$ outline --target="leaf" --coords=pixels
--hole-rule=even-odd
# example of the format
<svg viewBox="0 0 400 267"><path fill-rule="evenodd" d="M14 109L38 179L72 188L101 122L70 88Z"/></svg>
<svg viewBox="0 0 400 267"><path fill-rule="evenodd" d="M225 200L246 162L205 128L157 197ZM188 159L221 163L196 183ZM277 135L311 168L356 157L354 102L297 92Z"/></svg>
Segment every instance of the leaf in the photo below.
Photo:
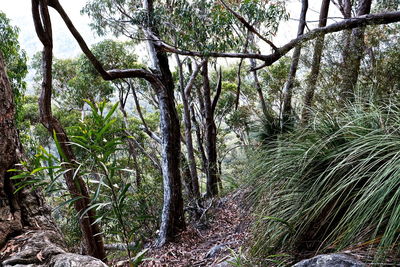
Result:
<svg viewBox="0 0 400 267"><path fill-rule="evenodd" d="M60 155L64 160L68 162L69 160L64 153L58 140L57 135L54 129L53 131L53 136L55 144L57 148L57 150Z"/></svg>
<svg viewBox="0 0 400 267"><path fill-rule="evenodd" d="M78 196L63 202L57 206L54 210L58 210L67 205L69 205L80 199L85 198L82 196Z"/></svg>
<svg viewBox="0 0 400 267"><path fill-rule="evenodd" d="M112 115L113 115L119 104L118 101L117 103L113 105L113 106L104 119L106 121L108 121Z"/></svg>
<svg viewBox="0 0 400 267"><path fill-rule="evenodd" d="M267 216L262 218L265 220L272 220L278 222L279 222L285 225L289 228L292 233L296 232L295 231L292 225L287 221L283 219L276 217L271 216Z"/></svg>

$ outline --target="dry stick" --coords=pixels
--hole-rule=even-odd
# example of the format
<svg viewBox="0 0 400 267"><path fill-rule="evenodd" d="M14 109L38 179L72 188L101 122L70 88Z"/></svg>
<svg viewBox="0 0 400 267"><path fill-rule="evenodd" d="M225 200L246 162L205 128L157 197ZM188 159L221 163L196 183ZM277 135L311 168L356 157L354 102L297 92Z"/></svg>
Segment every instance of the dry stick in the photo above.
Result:
<svg viewBox="0 0 400 267"><path fill-rule="evenodd" d="M238 80L237 84L237 88L235 104L235 111L237 110L239 106L239 102L241 89L241 71L242 65L244 61L244 59L242 58L239 63L238 66L237 78Z"/></svg>

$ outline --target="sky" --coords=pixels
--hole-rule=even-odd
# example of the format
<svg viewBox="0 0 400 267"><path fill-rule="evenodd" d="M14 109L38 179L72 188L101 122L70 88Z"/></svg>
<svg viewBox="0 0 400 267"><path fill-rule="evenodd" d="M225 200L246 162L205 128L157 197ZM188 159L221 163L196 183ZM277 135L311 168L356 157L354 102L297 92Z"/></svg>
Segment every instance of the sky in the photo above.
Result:
<svg viewBox="0 0 400 267"><path fill-rule="evenodd" d="M6 0L0 0L0 11L3 11L11 21L12 24L18 26L20 29L20 46L27 51L29 57L42 49L42 45L36 35L31 13L31 1L27 0L14 0L10 1ZM73 57L79 54L80 51L78 46L65 25L62 21L59 15L50 8L50 13L52 21L54 44L54 53L58 58ZM95 35L91 31L89 26L90 20L87 16L79 14L85 2L84 0L60 0L61 4L69 15L71 19L89 44L96 42Z"/></svg>

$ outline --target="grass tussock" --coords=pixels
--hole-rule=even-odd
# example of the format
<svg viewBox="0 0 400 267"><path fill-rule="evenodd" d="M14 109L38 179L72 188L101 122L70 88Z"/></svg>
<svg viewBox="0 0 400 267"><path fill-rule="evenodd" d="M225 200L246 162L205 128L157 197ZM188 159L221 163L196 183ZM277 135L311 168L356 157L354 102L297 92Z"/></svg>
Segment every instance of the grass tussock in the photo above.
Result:
<svg viewBox="0 0 400 267"><path fill-rule="evenodd" d="M400 108L393 105L387 105L382 108L366 103L351 106L334 116L327 114L318 114L315 121L306 129L298 130L280 137L257 151L252 157L247 171L248 185L252 190L249 200L253 207L257 220L253 229L254 238L251 253L258 257L281 251L322 251L328 248L338 250L353 246L365 246L367 250L373 246L372 254L377 258L392 253L399 255L400 213Z"/></svg>

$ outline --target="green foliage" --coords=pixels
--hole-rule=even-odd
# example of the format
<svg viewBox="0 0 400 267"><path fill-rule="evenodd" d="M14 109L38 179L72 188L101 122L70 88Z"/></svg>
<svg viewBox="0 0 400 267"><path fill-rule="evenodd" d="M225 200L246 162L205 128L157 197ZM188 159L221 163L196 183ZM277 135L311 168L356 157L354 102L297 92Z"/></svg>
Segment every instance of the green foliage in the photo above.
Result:
<svg viewBox="0 0 400 267"><path fill-rule="evenodd" d="M91 0L86 5L83 11L93 19L91 25L100 35L104 35L109 31L116 35L123 34L135 40L144 37L141 31L149 23L157 27L160 38L183 49L192 49L204 52L204 54L214 51L228 51L244 44L247 31L239 21L217 1L207 0L192 1L180 0L172 2L166 1L154 1L154 12L151 18L147 18L147 14L142 7L141 1ZM259 24L264 30L263 34L267 36L275 34L280 21L287 18L284 1L247 0L238 2L226 1L230 6L248 20L250 24Z"/></svg>
<svg viewBox="0 0 400 267"><path fill-rule="evenodd" d="M59 157L55 156L42 147L39 147L33 159L28 162L23 162L20 170L9 170L18 173L11 178L16 181L16 192L27 186L34 188L43 187L52 204L57 206L54 212L56 218L61 224L61 228L66 232L68 244L75 245L80 236L77 224L78 216L84 216L90 209L96 209L97 216L96 221L102 225L105 240L109 242L123 242L127 244L134 242L138 245L133 249L127 245L127 252L133 266L137 266L144 258L145 251L141 251L141 240L150 234L158 224L158 215L160 211L161 195L159 191L160 183L155 180L142 181L142 186L134 188L133 183L135 171L126 167L130 164L124 153L124 140L125 136L121 134L122 130L118 127L117 104L110 106L105 102L95 104L87 100L85 101L91 108L91 113L79 122L73 115L71 119L65 118L70 126L68 131L74 134L71 138L71 144L74 148L78 159L74 167L75 173L84 179L89 187L91 195L90 206L80 214L75 214L71 206L79 198L72 198L69 194L64 182L60 178L72 166L63 162L63 155L56 137L55 142ZM152 195L151 199L147 200L147 195Z"/></svg>
<svg viewBox="0 0 400 267"><path fill-rule="evenodd" d="M366 102L352 105L334 118L328 113L320 114L312 127L286 135L264 147L252 156L247 171L250 185L253 191L249 200L254 206L254 212L258 219L253 229L255 237L251 253L258 256L265 256L275 251L314 250L332 247L339 250L349 246L374 244L378 249L371 251L378 257L392 253L399 253L400 205L400 184L399 173L400 159L399 150L400 122L399 117L400 109L393 104L381 108Z"/></svg>
<svg viewBox="0 0 400 267"><path fill-rule="evenodd" d="M7 74L9 78L13 91L14 95L14 100L16 104L17 116L17 121L21 121L19 112L21 105L22 98L26 88L26 82L23 80L28 72L26 63L27 59L25 51L21 49L18 40L19 29L10 25L10 21L5 14L0 11L0 53L3 55L7 69Z"/></svg>

